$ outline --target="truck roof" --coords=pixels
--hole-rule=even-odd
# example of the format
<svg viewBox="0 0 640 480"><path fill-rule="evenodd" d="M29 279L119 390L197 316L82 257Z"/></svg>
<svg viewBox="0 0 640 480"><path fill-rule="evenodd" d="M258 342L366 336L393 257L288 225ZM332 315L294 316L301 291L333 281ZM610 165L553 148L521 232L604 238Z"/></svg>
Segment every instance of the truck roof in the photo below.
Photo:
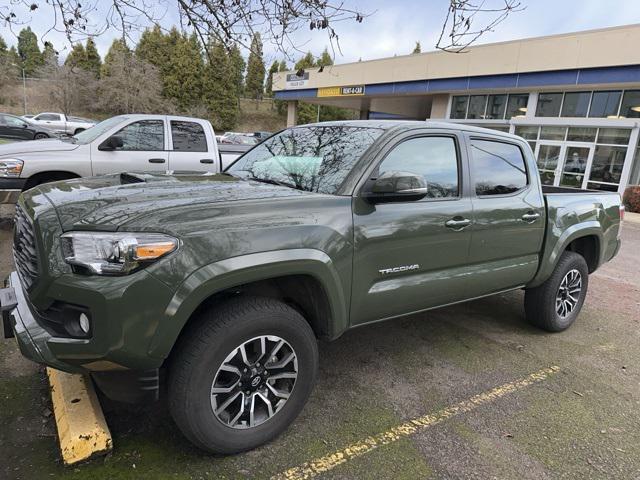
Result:
<svg viewBox="0 0 640 480"><path fill-rule="evenodd" d="M513 138L514 135L497 130L479 127L453 122L437 121L427 120L423 121L415 120L346 120L344 121L320 122L299 126L343 126L362 127L377 128L387 130L395 129L404 130L416 128L450 129L496 135Z"/></svg>

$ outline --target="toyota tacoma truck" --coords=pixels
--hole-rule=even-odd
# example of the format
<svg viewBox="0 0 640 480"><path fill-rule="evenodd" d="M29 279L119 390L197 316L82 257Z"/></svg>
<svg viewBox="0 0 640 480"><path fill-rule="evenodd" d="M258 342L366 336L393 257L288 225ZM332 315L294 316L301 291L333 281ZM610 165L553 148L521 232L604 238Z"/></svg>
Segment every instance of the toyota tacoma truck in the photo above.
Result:
<svg viewBox="0 0 640 480"><path fill-rule="evenodd" d="M40 185L22 194L17 206L14 243L15 269L2 292L5 330L16 338L25 357L64 371L89 373L104 394L117 400L142 400L166 391L171 414L184 435L203 450L227 454L254 448L281 434L300 412L312 391L318 368L318 339L331 340L356 327L521 288L527 321L551 333L567 329L576 319L586 298L589 275L619 252L622 209L618 194L541 186L532 151L524 139L495 131L448 123L357 121L313 124L283 130L246 153L221 174L124 173Z"/></svg>
<svg viewBox="0 0 640 480"><path fill-rule="evenodd" d="M14 203L21 191L30 189L39 184L66 179L130 171L142 171L159 172L182 170L218 173L251 147L241 146L218 147L210 121L195 118L160 115L121 115L106 120L87 130L78 133L73 137L13 143L0 146L0 203Z"/></svg>

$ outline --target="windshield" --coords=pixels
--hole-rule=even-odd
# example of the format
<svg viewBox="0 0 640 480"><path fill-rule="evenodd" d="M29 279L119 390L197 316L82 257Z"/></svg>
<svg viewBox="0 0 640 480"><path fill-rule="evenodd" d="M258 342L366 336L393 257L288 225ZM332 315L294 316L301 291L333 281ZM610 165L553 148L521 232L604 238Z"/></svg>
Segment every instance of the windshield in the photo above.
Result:
<svg viewBox="0 0 640 480"><path fill-rule="evenodd" d="M98 137L117 125L128 119L126 116L116 116L98 123L92 127L77 134L73 137L78 144L87 144L93 142Z"/></svg>
<svg viewBox="0 0 640 480"><path fill-rule="evenodd" d="M326 125L320 126L301 127L289 129L269 138L248 152L229 168L228 172L242 177L289 185L301 190L330 194L335 193L360 157L382 133L382 129L345 126Z"/></svg>

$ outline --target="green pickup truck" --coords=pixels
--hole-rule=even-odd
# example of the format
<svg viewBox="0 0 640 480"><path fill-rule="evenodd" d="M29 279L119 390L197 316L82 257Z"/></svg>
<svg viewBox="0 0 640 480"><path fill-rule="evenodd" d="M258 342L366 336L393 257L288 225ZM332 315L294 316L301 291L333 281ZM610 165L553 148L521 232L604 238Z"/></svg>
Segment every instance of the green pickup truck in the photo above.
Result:
<svg viewBox="0 0 640 480"><path fill-rule="evenodd" d="M144 400L166 391L170 410L178 426L193 443L209 452L232 453L254 448L284 431L300 412L312 391L318 368L318 339L333 340L351 328L516 289L524 289L526 318L545 331L562 331L575 322L587 294L588 275L618 253L623 210L617 193L542 187L530 146L519 137L495 131L447 123L354 121L312 124L284 130L248 151L222 174L168 173L127 173L41 185L22 194L17 205L14 244L15 268L2 291L6 336L15 336L25 357L65 371L89 373L105 395L118 400Z"/></svg>

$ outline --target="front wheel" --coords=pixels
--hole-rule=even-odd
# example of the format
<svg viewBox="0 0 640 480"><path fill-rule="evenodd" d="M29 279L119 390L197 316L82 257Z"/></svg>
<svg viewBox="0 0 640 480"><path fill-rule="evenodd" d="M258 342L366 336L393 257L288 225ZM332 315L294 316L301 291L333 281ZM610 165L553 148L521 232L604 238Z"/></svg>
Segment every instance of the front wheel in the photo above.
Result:
<svg viewBox="0 0 640 480"><path fill-rule="evenodd" d="M525 307L526 317L529 322L538 327L551 332L558 332L566 329L573 324L579 313L586 297L588 285L588 269L585 259L580 255L574 252L566 251L562 255L551 276L540 286L525 290Z"/></svg>
<svg viewBox="0 0 640 480"><path fill-rule="evenodd" d="M219 308L203 312L179 342L169 368L169 407L174 420L185 436L197 446L212 453L230 454L252 449L269 441L281 433L292 423L304 406L314 386L318 365L317 343L311 327L296 310L277 300L255 297L237 297Z"/></svg>

